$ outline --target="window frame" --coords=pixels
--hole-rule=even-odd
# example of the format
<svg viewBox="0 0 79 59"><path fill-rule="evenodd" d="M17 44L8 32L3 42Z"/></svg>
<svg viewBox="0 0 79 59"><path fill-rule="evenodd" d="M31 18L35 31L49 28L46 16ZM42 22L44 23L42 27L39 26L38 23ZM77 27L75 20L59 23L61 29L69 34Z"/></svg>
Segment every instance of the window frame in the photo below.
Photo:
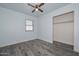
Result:
<svg viewBox="0 0 79 59"><path fill-rule="evenodd" d="M34 27L33 20L30 19L25 19L25 32L33 32L34 31ZM32 21L32 25L27 25L26 26L26 22L27 20L30 21ZM26 27L28 26L32 26L32 30L26 30Z"/></svg>

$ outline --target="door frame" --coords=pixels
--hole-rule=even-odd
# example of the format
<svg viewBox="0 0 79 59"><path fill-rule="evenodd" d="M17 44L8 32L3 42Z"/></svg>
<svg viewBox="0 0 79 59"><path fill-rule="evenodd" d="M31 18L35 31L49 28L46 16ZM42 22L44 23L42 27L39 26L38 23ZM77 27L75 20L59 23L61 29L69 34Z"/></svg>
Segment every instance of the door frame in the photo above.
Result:
<svg viewBox="0 0 79 59"><path fill-rule="evenodd" d="M53 27L52 25L53 30L52 33L53 31L52 36L53 42L54 40L54 18L58 16L65 15L63 14L73 13L73 30L74 32L73 32L73 35L74 36L75 36L74 33L76 31L74 31L74 15L74 11L71 11L63 13L53 16L52 21L52 23ZM73 51L74 49L74 43L73 45ZM73 37L73 41L74 39L74 37Z"/></svg>

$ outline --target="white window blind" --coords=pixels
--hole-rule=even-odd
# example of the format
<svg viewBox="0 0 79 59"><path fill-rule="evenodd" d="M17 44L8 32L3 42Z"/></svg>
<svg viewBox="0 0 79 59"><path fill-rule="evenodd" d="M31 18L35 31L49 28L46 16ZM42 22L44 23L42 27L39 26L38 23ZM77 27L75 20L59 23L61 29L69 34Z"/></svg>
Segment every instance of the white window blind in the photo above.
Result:
<svg viewBox="0 0 79 59"><path fill-rule="evenodd" d="M26 29L25 27L26 31L32 31L33 29L33 24L32 20L26 20Z"/></svg>

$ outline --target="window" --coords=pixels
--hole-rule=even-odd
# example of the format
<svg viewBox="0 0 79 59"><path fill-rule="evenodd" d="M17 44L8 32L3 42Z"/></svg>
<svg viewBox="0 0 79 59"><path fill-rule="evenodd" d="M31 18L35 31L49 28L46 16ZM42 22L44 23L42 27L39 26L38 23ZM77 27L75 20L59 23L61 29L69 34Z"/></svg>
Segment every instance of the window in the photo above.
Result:
<svg viewBox="0 0 79 59"><path fill-rule="evenodd" d="M33 29L33 25L32 20L26 20L26 29L25 27L26 31L32 31Z"/></svg>

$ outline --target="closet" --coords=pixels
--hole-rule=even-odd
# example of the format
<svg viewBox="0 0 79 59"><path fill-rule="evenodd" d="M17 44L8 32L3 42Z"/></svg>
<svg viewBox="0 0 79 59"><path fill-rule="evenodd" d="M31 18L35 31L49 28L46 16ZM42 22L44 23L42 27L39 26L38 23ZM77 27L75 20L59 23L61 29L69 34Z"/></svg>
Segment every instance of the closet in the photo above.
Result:
<svg viewBox="0 0 79 59"><path fill-rule="evenodd" d="M53 21L54 35L54 41L62 42L63 43L71 45L74 45L74 12L70 12L66 13L59 15L53 17Z"/></svg>

